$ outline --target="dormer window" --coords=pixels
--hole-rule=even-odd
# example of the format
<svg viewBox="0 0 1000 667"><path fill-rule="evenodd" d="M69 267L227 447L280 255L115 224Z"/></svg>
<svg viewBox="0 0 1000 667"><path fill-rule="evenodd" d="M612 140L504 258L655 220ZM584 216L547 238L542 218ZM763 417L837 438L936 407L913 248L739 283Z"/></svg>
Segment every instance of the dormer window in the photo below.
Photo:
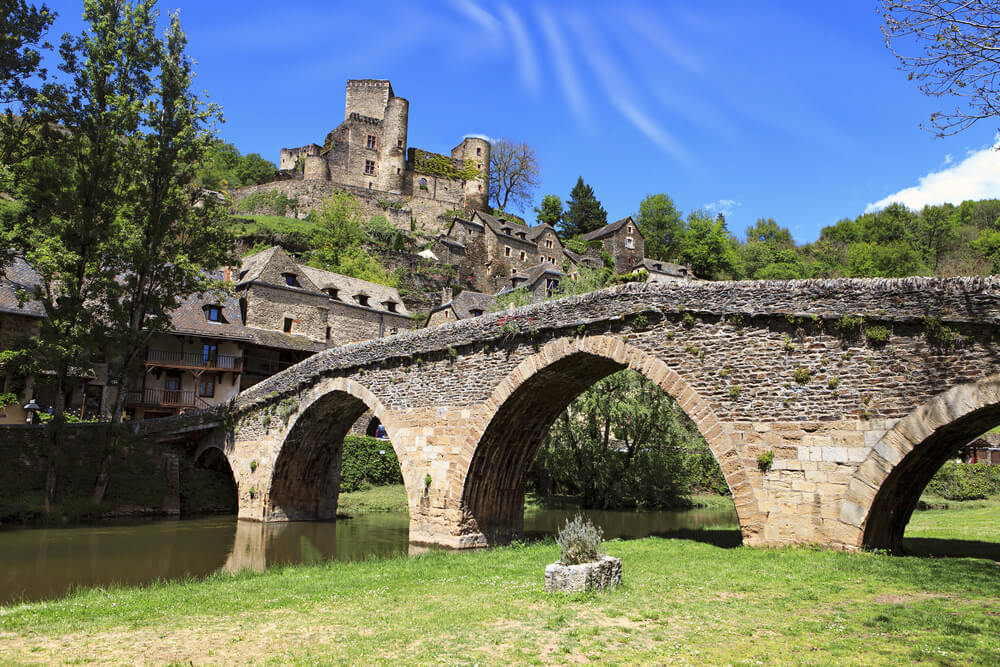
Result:
<svg viewBox="0 0 1000 667"><path fill-rule="evenodd" d="M287 286L300 287L300 285L298 281L297 274L291 273L281 273L282 276Z"/></svg>
<svg viewBox="0 0 1000 667"><path fill-rule="evenodd" d="M662 264L658 263L654 263L656 264L653 264L654 269L658 271L662 271Z"/></svg>
<svg viewBox="0 0 1000 667"><path fill-rule="evenodd" d="M223 323L224 321L222 313L222 307L218 305L209 305L205 307L205 315L207 320L213 322Z"/></svg>
<svg viewBox="0 0 1000 667"><path fill-rule="evenodd" d="M480 309L472 309L471 308L470 313L472 317L477 317L483 315L484 311Z"/></svg>
<svg viewBox="0 0 1000 667"><path fill-rule="evenodd" d="M384 301L383 304L388 312L393 312L393 313L397 312L396 307L396 302L392 301Z"/></svg>
<svg viewBox="0 0 1000 667"><path fill-rule="evenodd" d="M501 231L506 234L509 235L511 234L511 228L507 227L503 227Z"/></svg>
<svg viewBox="0 0 1000 667"><path fill-rule="evenodd" d="M359 305L365 306L369 306L369 297L364 294L355 294L355 299Z"/></svg>
<svg viewBox="0 0 1000 667"><path fill-rule="evenodd" d="M526 239L526 233L524 232L519 232L518 231L517 236L522 239Z"/></svg>
<svg viewBox="0 0 1000 667"><path fill-rule="evenodd" d="M336 288L326 288L324 291L330 298L334 299L339 300L339 290Z"/></svg>

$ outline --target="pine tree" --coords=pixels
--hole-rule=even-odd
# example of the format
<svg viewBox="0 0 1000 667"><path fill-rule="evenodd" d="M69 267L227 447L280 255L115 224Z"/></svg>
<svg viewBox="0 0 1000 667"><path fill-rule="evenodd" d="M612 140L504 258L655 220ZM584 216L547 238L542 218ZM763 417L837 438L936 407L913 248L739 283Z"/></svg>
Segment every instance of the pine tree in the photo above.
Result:
<svg viewBox="0 0 1000 667"><path fill-rule="evenodd" d="M597 229L607 224L607 213L597 199L591 186L584 183L583 178L579 177L577 183L572 190L568 204L561 223L560 230L564 238L568 238L587 233Z"/></svg>

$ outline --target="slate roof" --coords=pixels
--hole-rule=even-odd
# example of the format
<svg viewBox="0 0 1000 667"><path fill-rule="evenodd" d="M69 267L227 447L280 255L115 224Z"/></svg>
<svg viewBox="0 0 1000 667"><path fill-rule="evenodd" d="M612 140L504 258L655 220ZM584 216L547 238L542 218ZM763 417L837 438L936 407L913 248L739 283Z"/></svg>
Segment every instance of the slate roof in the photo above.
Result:
<svg viewBox="0 0 1000 667"><path fill-rule="evenodd" d="M335 289L339 291L340 300L346 303L357 305L353 298L357 294L367 295L372 308L388 312L384 306L385 302L392 302L396 304L395 314L408 316L409 314L396 288L383 285L307 266L299 267L320 290Z"/></svg>
<svg viewBox="0 0 1000 667"><path fill-rule="evenodd" d="M32 317L46 317L42 303L31 299L20 305L17 296L17 292L22 289L30 293L32 289L40 284L40 279L37 273L21 257L15 257L4 273L0 278L0 312L10 313Z"/></svg>
<svg viewBox="0 0 1000 667"><path fill-rule="evenodd" d="M587 266L591 268L600 268L604 265L601 259L587 255L582 255L565 248L562 250L566 256L572 261L577 264Z"/></svg>
<svg viewBox="0 0 1000 667"><path fill-rule="evenodd" d="M171 328L169 333L212 337L239 340L249 340L249 329L244 326L237 296L233 294L228 294L220 298L213 294L208 293L201 295L194 294L188 297L170 314ZM207 306L218 305L222 307L221 321L210 321L207 316Z"/></svg>
<svg viewBox="0 0 1000 667"><path fill-rule="evenodd" d="M495 302L495 297L487 294L465 290L448 302L441 305L433 309L429 312L425 323L425 327L429 322L431 316L435 313L444 310L450 309L455 313L456 319L466 319L477 316L470 311L475 310L479 310L485 313L489 312L490 308Z"/></svg>
<svg viewBox="0 0 1000 667"><path fill-rule="evenodd" d="M264 347L289 350L316 352L326 349L326 345L303 336L276 331L252 328L247 327L246 331L251 342Z"/></svg>
<svg viewBox="0 0 1000 667"><path fill-rule="evenodd" d="M635 265L631 270L635 271L643 268L652 273L658 273L668 275L674 277L688 279L695 279L694 273L689 271L687 267L679 264L647 258L643 258L641 262Z"/></svg>
<svg viewBox="0 0 1000 667"><path fill-rule="evenodd" d="M244 258L237 278L236 283L238 285L260 279L262 273L267 264L273 257L276 251L280 249L277 245Z"/></svg>
<svg viewBox="0 0 1000 667"><path fill-rule="evenodd" d="M519 280L526 280L527 287L533 287L544 275L551 275L561 279L565 275L552 264L548 263L541 263L524 271L520 271L512 276L512 282Z"/></svg>
<svg viewBox="0 0 1000 667"><path fill-rule="evenodd" d="M523 242L532 242L544 229L542 225L531 227L507 220L501 220L489 214L478 211L474 211L473 218L480 218L486 226L490 228L496 235L512 239ZM521 238L515 235L518 233L525 233L525 238ZM508 227L512 233L507 233L502 230Z"/></svg>
<svg viewBox="0 0 1000 667"><path fill-rule="evenodd" d="M627 217L606 225L596 230L587 233L583 235L583 239L587 241L603 239L617 232L628 222L632 222L631 216L627 216Z"/></svg>

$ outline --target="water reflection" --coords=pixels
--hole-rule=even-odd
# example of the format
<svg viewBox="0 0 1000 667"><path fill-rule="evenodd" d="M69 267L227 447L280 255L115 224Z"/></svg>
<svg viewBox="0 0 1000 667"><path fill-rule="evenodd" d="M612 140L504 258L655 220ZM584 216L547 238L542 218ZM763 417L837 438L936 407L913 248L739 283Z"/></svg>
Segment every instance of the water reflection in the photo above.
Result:
<svg viewBox="0 0 1000 667"><path fill-rule="evenodd" d="M360 559L424 553L427 548L408 544L408 515L392 513L375 513L335 522L296 522L263 524L224 517L51 529L8 530L0 532L0 604L59 597L77 587L144 584L161 579L205 576L216 571L262 570L277 565ZM606 538L632 538L717 527L736 528L735 512L730 509L675 512L585 512L602 528ZM525 531L528 538L554 533L573 512L561 510L544 510L525 517Z"/></svg>

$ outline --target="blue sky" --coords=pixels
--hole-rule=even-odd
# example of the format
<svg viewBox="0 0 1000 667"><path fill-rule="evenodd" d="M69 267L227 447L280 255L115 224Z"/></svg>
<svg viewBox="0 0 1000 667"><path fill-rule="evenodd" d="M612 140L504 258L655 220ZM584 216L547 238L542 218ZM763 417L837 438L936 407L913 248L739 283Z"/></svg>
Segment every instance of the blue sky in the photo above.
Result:
<svg viewBox="0 0 1000 667"><path fill-rule="evenodd" d="M592 185L612 220L635 213L643 196L664 191L686 212L698 208L726 211L730 229L739 235L759 217L771 217L791 229L798 242L814 241L822 227L900 198L909 205L1000 196L1000 153L991 150L999 123L984 122L957 136L939 140L918 126L951 100L923 97L883 44L875 1L809 2L505 2L451 1L358 3L173 0L160 13L179 8L198 73L197 86L223 107L227 121L219 133L245 152L257 152L276 162L279 148L319 141L343 119L344 91L347 78L389 78L396 94L410 101L409 145L445 153L468 133L527 141L537 149L543 179L535 200L550 192L565 199L579 175ZM53 32L79 31L82 3L57 0L48 4L60 14Z"/></svg>

